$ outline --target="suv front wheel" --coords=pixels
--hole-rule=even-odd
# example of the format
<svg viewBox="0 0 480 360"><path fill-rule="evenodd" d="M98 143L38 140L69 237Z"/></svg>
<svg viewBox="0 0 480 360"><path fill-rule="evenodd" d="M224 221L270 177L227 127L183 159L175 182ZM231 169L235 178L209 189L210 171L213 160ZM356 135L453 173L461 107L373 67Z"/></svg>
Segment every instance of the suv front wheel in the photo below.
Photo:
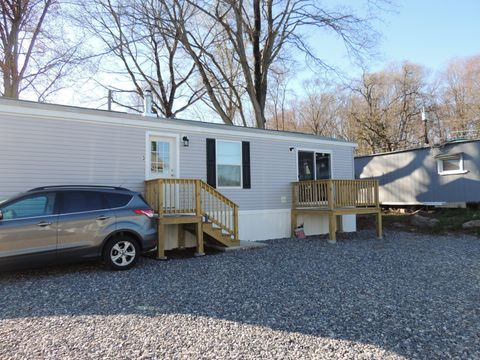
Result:
<svg viewBox="0 0 480 360"><path fill-rule="evenodd" d="M109 266L111 268L115 270L126 270L132 268L138 260L140 256L140 250L137 242L129 237L125 236L119 236L110 240L105 246L103 256L105 261Z"/></svg>

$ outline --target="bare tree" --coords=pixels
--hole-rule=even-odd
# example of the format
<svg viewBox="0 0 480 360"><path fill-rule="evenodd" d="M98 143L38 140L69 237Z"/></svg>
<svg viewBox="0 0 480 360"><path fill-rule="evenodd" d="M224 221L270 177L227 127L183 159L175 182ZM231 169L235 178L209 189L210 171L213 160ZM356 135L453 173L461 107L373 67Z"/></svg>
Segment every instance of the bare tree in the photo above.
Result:
<svg viewBox="0 0 480 360"><path fill-rule="evenodd" d="M469 133L477 133L480 129L480 55L465 59L458 59L451 62L441 76L442 87L441 91L440 108L441 115L445 129L450 137L459 136L468 136Z"/></svg>
<svg viewBox="0 0 480 360"><path fill-rule="evenodd" d="M167 12L163 20L169 21L177 27L180 40L195 63L198 69L212 106L226 124L233 122L219 98L216 90L218 84L230 88L237 103L247 104L243 108L249 107L254 115L254 127L265 128L265 108L267 96L269 75L272 65L290 50L294 49L303 53L320 65L325 66L320 56L312 51L304 33L304 28L330 30L341 38L349 51L357 55L369 46L372 33L368 19L359 17L355 13L338 10L327 10L313 0L218 0L214 1L200 0L184 0L172 1L163 0ZM238 93L237 81L233 82L223 68L214 50L222 43L231 53L240 66L242 91Z"/></svg>
<svg viewBox="0 0 480 360"><path fill-rule="evenodd" d="M154 110L166 117L175 117L201 98L204 91L195 86L195 64L186 57L179 41L178 30L162 20L160 15L165 11L163 2L155 0L90 0L85 2L83 7L85 14L80 20L87 25L90 32L103 43L104 47L102 52L107 63L112 59L107 56L112 55L119 61L119 66L102 70L117 75L126 75L133 86L132 92L143 98L145 89L150 89L154 98ZM136 107L117 101L121 105L135 111L139 111ZM126 89L115 89L121 92ZM107 87L114 87L113 83Z"/></svg>
<svg viewBox="0 0 480 360"><path fill-rule="evenodd" d="M400 66L392 67L386 70L369 74L365 73L360 80L355 81L349 88L350 94L346 114L350 129L359 142L359 152L373 152L398 150L420 145L425 142L424 127L421 117L422 107L430 111L434 108L432 102L433 95L429 91L426 80L426 70L421 66L409 63L404 63ZM427 138L430 132L427 128Z"/></svg>
<svg viewBox="0 0 480 360"><path fill-rule="evenodd" d="M288 87L289 83L289 77L293 72L291 69L285 66L273 66L270 75L270 85L268 89L266 108L266 117L267 119L266 128L273 128L277 130L286 130L286 119L288 110L288 96L290 91Z"/></svg>
<svg viewBox="0 0 480 360"><path fill-rule="evenodd" d="M18 98L24 92L34 93L38 100L43 101L51 94L61 88L60 82L70 71L72 66L78 64L80 41L74 43L63 30L62 10L69 6L65 4L63 9L59 0L1 0L0 5L0 70L2 74L2 95L11 98Z"/></svg>
<svg viewBox="0 0 480 360"><path fill-rule="evenodd" d="M301 121L301 127L304 131L318 135L334 137L339 136L341 124L340 113L340 102L338 97L339 91L336 86L331 86L320 80L308 81L304 84L305 94L303 98L298 105L298 110Z"/></svg>

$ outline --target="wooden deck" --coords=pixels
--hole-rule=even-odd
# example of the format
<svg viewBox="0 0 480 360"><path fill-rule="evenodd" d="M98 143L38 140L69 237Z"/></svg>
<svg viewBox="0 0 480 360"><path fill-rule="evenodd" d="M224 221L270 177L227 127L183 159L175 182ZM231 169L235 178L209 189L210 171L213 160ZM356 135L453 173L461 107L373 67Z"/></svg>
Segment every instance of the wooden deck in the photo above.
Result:
<svg viewBox="0 0 480 360"><path fill-rule="evenodd" d="M338 225L337 216L355 214L372 214L376 215L377 221L377 237L382 238L382 215L379 200L378 185L378 181L374 180L316 180L310 181L293 182L292 186L292 203L291 220L292 236L297 225L297 219L299 215L305 214L323 216L328 215L329 219L329 238L331 242L336 242L336 233L339 227Z"/></svg>
<svg viewBox="0 0 480 360"><path fill-rule="evenodd" d="M239 245L238 228L238 206L233 202L208 184L201 180L195 179L157 179L145 181L145 196L147 201L154 210L158 216L158 245L157 258L165 260L165 225L178 225L178 243L180 248L185 247L185 230L194 233L196 237L196 255L200 256L204 254L204 237L208 240L227 247Z"/></svg>

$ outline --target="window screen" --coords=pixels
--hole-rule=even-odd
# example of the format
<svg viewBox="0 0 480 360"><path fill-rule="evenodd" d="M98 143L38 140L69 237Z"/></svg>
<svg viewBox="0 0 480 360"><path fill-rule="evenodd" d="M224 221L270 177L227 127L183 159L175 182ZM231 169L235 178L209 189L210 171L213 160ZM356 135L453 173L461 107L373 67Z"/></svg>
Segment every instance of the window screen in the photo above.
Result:
<svg viewBox="0 0 480 360"><path fill-rule="evenodd" d="M72 213L89 211L98 210L106 208L104 200L104 194L100 192L90 191L73 191L69 192L64 192L63 197L63 213Z"/></svg>

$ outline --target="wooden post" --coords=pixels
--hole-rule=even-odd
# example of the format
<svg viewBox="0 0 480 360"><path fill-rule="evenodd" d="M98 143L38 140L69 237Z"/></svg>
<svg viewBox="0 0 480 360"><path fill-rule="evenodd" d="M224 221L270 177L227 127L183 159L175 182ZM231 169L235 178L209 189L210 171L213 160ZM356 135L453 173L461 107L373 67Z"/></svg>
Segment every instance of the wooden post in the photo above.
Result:
<svg viewBox="0 0 480 360"><path fill-rule="evenodd" d="M234 220L234 239L235 241L239 241L239 236L238 219L238 207L239 206L235 205L233 207L234 214L233 212Z"/></svg>
<svg viewBox="0 0 480 360"><path fill-rule="evenodd" d="M195 256L205 256L204 250L203 231L203 217L196 223L196 237L197 239ZM195 189L196 211L196 215L202 217L201 200L201 184L200 180L195 180Z"/></svg>
<svg viewBox="0 0 480 360"><path fill-rule="evenodd" d="M377 179L375 182L375 204L378 209L377 218L377 236L380 240L381 239L383 235L382 220L382 215L379 198L379 183Z"/></svg>
<svg viewBox="0 0 480 360"><path fill-rule="evenodd" d="M333 180L328 180L328 190L327 194L328 208L331 210L335 209L334 208L335 197L334 196L334 189Z"/></svg>
<svg viewBox="0 0 480 360"><path fill-rule="evenodd" d="M158 210L158 223L157 228L158 232L157 253L157 260L166 260L165 251L165 226L163 223L163 182L159 179L156 185L157 185L158 199L157 205L158 207L157 212Z"/></svg>
<svg viewBox="0 0 480 360"><path fill-rule="evenodd" d="M205 255L204 250L203 231L203 222L200 220L196 225L196 236L197 240L195 256L203 256Z"/></svg>
<svg viewBox="0 0 480 360"><path fill-rule="evenodd" d="M380 207L379 196L379 183L377 179L375 182L375 187L374 185L375 191L374 189L375 193L375 205L378 209Z"/></svg>
<svg viewBox="0 0 480 360"><path fill-rule="evenodd" d="M328 190L327 194L329 213L329 238L328 242L331 243L335 243L336 241L336 216L334 212L334 205L335 201L334 186L333 180L328 180Z"/></svg>
<svg viewBox="0 0 480 360"><path fill-rule="evenodd" d="M381 209L379 209L377 215L377 237L380 239L382 239L383 235L382 222L382 214Z"/></svg>
<svg viewBox="0 0 480 360"><path fill-rule="evenodd" d="M178 248L181 249L185 249L185 229L183 225L184 224L179 224L178 227Z"/></svg>
<svg viewBox="0 0 480 360"><path fill-rule="evenodd" d="M334 212L333 211L329 213L329 238L328 242L334 244L332 243L336 243L336 216Z"/></svg>

